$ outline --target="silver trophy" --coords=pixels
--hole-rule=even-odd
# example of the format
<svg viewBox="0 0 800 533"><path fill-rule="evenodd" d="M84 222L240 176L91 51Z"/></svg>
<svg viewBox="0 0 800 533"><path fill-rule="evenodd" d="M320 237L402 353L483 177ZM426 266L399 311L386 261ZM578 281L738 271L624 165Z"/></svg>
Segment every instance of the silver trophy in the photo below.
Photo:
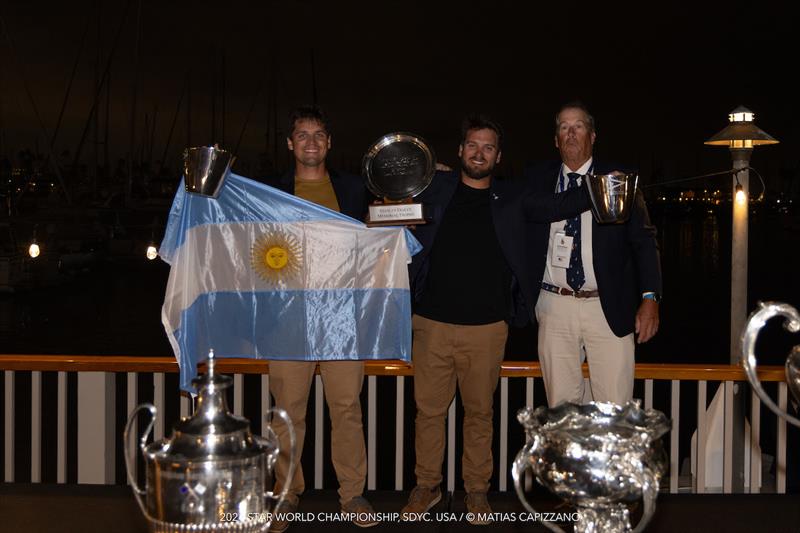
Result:
<svg viewBox="0 0 800 533"><path fill-rule="evenodd" d="M233 154L215 146L207 146L188 148L184 151L184 183L186 192L216 198L235 160Z"/></svg>
<svg viewBox="0 0 800 533"><path fill-rule="evenodd" d="M784 411L766 394L757 375L757 363L755 355L755 345L758 334L768 320L779 315L786 319L783 325L786 330L793 333L800 332L800 313L792 306L784 303L774 302L759 302L758 309L751 314L749 318L742 336L742 362L746 375L754 390L761 400L768 408L791 424L800 427L800 420ZM793 347L785 362L786 382L796 402L800 402L800 345Z"/></svg>
<svg viewBox="0 0 800 533"><path fill-rule="evenodd" d="M141 404L130 414L124 434L125 458L128 479L138 503L153 533L204 532L226 532L251 533L268 531L273 518L272 513L284 499L293 475L294 456L296 447L294 430L287 414L281 409L270 410L287 425L290 441L290 468L279 495L265 489L280 451L276 434L268 427L268 439L250 433L249 420L229 413L225 393L232 381L230 377L216 374L212 351L207 362L207 373L192 380L197 390L196 411L192 416L181 419L174 427L172 437L146 445L146 440L155 422L156 410L152 404ZM143 409L151 413L150 421L139 439L138 446L145 460L146 482L145 490L140 489L135 480L135 458L129 445L132 424Z"/></svg>
<svg viewBox="0 0 800 533"><path fill-rule="evenodd" d="M592 212L597 223L603 224L610 223L623 223L629 218L635 202L638 179L638 174L631 174L613 173L611 174L599 175L587 174L584 178L586 179L592 206Z"/></svg>
<svg viewBox="0 0 800 533"><path fill-rule="evenodd" d="M385 135L379 139L369 148L362 161L362 171L368 188L379 200L369 206L367 226L412 225L426 223L422 204L411 200L426 189L434 176L436 160L433 151L420 136L410 133L397 132Z"/></svg>
<svg viewBox="0 0 800 533"><path fill-rule="evenodd" d="M563 403L555 407L524 408L518 412L518 419L525 428L527 442L514 461L512 475L519 498L529 512L537 514L526 499L522 485L523 473L530 467L539 483L577 509L578 519L574 526L575 533L631 532L628 504L643 499L643 514L634 532L642 531L654 513L660 478L666 472L667 458L660 439L671 427L664 413L651 409L642 410L636 400L622 406L611 403L592 402L585 405ZM553 532L564 531L555 524L545 521L544 525Z"/></svg>

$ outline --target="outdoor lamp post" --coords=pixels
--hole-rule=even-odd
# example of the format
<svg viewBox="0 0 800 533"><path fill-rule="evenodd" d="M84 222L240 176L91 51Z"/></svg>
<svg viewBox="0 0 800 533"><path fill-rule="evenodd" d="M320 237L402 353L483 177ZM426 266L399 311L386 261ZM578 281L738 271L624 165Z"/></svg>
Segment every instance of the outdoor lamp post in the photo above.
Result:
<svg viewBox="0 0 800 533"><path fill-rule="evenodd" d="M729 114L729 125L706 141L706 145L725 146L730 149L733 162L732 188L732 243L730 321L730 364L739 366L741 359L741 337L747 316L748 244L749 163L754 146L775 144L779 142L756 126L753 121L754 113L743 106L739 106ZM724 453L723 478L723 490L744 490L744 461L745 451L744 395L740 386L734 385L731 389L731 419L727 423L730 433L730 453ZM752 476L756 475L751 465L751 487L753 483ZM752 463L760 466L760 460Z"/></svg>
<svg viewBox="0 0 800 533"><path fill-rule="evenodd" d="M729 125L706 141L704 144L729 147L732 156L734 173L732 178L733 196L731 303L730 354L730 364L739 364L741 353L740 337L744 327L747 314L748 222L749 173L748 169L753 146L776 144L780 142L753 124L754 113L743 106L739 106L729 114Z"/></svg>

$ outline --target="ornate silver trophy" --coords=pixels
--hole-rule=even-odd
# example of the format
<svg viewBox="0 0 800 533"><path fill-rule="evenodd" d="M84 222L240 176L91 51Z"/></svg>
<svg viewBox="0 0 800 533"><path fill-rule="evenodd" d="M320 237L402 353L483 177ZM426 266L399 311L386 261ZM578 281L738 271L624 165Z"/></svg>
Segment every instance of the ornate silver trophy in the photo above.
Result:
<svg viewBox="0 0 800 533"><path fill-rule="evenodd" d="M431 182L435 171L435 156L432 150L420 136L410 133L397 132L385 135L379 139L369 148L362 161L362 171L368 188L379 200L369 207L368 226L376 226L425 224L423 204L414 202L411 199L424 191Z"/></svg>
<svg viewBox="0 0 800 533"><path fill-rule="evenodd" d="M235 160L233 154L215 146L207 146L188 148L184 151L184 183L186 192L216 198Z"/></svg>
<svg viewBox="0 0 800 533"><path fill-rule="evenodd" d="M266 532L271 525L273 512L284 499L292 476L296 444L293 427L286 412L278 408L270 411L282 419L288 428L290 440L289 472L279 495L264 489L279 454L278 438L268 427L269 438L251 434L248 420L230 413L227 407L226 392L232 381L230 377L216 374L212 351L207 362L207 373L193 380L197 393L195 413L175 424L172 437L146 445L146 439L155 422L156 410L152 404L141 404L130 414L124 435L127 476L137 501L153 533L202 532L232 532L243 533ZM145 460L147 483L144 491L138 487L135 477L135 459L129 446L131 425L141 410L148 410L153 416L139 440L139 448Z"/></svg>
<svg viewBox="0 0 800 533"><path fill-rule="evenodd" d="M629 218L634 205L638 180L638 174L631 174L613 173L601 175L586 174L586 179L592 206L592 212L597 223L623 223Z"/></svg>
<svg viewBox="0 0 800 533"><path fill-rule="evenodd" d="M766 394L757 375L757 363L755 355L755 345L758 334L768 320L776 316L780 316L786 319L783 325L786 330L793 333L800 332L800 313L792 306L784 303L774 302L759 302L758 309L751 314L749 318L742 336L742 363L747 377L756 393L764 404L775 413L793 425L800 427L800 420L784 411ZM785 362L786 383L795 400L800 402L800 345L793 347Z"/></svg>
<svg viewBox="0 0 800 533"><path fill-rule="evenodd" d="M651 409L643 410L635 400L622 406L611 403L592 402L585 405L563 403L553 408L539 407L535 411L527 407L519 411L518 419L526 429L526 444L518 454L511 470L519 499L530 513L537 514L526 499L522 485L523 472L530 467L539 483L577 509L579 518L573 527L576 533L606 533L631 531L627 504L644 499L643 514L634 532L642 531L654 513L660 478L666 470L667 459L660 439L670 428L669 422L663 413ZM552 531L563 532L556 524L544 521L544 525Z"/></svg>

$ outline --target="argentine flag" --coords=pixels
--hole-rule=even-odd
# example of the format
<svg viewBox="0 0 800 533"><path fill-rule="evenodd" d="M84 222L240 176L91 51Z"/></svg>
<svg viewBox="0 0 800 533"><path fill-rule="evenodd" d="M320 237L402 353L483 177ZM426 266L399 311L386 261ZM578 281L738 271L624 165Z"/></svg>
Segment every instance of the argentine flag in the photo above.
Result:
<svg viewBox="0 0 800 533"><path fill-rule="evenodd" d="M180 386L188 391L198 365L213 347L216 356L305 361L388 359L411 360L411 307L407 265L421 246L408 231L401 228L368 228L359 221L246 178L230 173L216 199L186 193L182 184L174 200L159 255L171 266L161 318L180 367Z"/></svg>

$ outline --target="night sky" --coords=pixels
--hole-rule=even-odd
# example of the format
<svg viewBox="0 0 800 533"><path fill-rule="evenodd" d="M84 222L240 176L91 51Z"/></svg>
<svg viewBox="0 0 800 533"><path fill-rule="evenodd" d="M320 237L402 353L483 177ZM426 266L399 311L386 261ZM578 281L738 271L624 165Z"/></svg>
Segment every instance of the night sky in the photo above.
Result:
<svg viewBox="0 0 800 533"><path fill-rule="evenodd" d="M285 121L290 107L316 99L332 117L333 165L355 170L370 143L389 131L412 131L430 140L440 160L454 165L461 117L470 110L493 114L506 128L504 173L516 173L526 161L557 156L553 143L553 116L559 104L578 97L593 109L598 129L597 156L640 167L643 180L662 180L729 168L727 150L703 146L703 141L725 126L728 112L742 103L755 112L757 124L782 142L756 151L753 162L774 189L781 189L798 176L797 89L789 81L796 49L788 3L631 3L445 2L323 2L314 0L278 2L212 2L98 1L52 2L4 0L0 12L8 34L0 43L0 140L5 154L38 145L40 153L47 146L22 82L23 72L48 134L52 135L76 58L80 57L55 149L74 154L89 115L96 79L101 76L120 28L110 70L109 150L112 158L126 157L130 147L134 79L138 73L134 143L137 151L147 137L144 122L153 133L152 160L160 160L182 92L183 99L166 160L175 168L184 146L216 142L233 151L252 107L238 154L242 174L254 173L259 153L266 151L274 158L273 117L277 117L279 167L286 166ZM91 127L82 158L89 162L94 152ZM106 91L102 91L100 129L102 139ZM191 111L191 131L187 133L187 105ZM188 78L190 97L182 90ZM137 64L137 26L140 33Z"/></svg>

